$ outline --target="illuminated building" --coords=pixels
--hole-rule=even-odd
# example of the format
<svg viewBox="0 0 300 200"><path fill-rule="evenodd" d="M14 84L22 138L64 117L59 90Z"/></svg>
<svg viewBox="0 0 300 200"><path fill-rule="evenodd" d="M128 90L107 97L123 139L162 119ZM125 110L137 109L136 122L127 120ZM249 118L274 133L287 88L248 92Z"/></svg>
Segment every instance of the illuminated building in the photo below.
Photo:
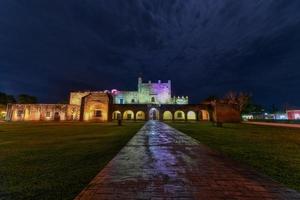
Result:
<svg viewBox="0 0 300 200"><path fill-rule="evenodd" d="M137 91L120 91L115 89L108 91L93 91L71 92L69 104L9 104L7 111L6 120L15 121L45 121L49 120L64 121L87 121L104 122L118 119L129 120L181 120L186 121L213 120L219 118L227 118L231 121L240 121L239 112L227 105L220 105L217 112L212 104L202 103L204 104L189 104L189 97L172 97L171 81L163 82L159 81L154 83L151 82L143 83L142 78L138 78Z"/></svg>
<svg viewBox="0 0 300 200"><path fill-rule="evenodd" d="M159 80L157 83L153 83L150 81L146 83L142 83L142 78L138 78L138 87L137 91L124 91L112 90L113 100L114 104L188 104L188 97L172 97L171 94L171 82L169 79L167 83L163 83Z"/></svg>
<svg viewBox="0 0 300 200"><path fill-rule="evenodd" d="M300 120L300 110L287 110L286 112L289 120Z"/></svg>

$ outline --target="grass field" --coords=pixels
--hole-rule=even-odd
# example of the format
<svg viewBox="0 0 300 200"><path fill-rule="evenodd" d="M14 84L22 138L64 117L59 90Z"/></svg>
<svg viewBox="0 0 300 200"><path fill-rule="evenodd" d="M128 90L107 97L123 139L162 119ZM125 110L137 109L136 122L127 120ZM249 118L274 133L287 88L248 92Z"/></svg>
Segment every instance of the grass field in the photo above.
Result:
<svg viewBox="0 0 300 200"><path fill-rule="evenodd" d="M143 123L126 123L121 127L111 123L106 124L86 123L0 123L0 199L73 199L87 184L114 156L141 127Z"/></svg>
<svg viewBox="0 0 300 200"><path fill-rule="evenodd" d="M300 191L300 129L284 128L278 127L260 126L241 124L224 124L224 127L215 127L210 123L170 123L170 125L177 129L198 140L202 143L232 158L250 166L291 188L293 188Z"/></svg>

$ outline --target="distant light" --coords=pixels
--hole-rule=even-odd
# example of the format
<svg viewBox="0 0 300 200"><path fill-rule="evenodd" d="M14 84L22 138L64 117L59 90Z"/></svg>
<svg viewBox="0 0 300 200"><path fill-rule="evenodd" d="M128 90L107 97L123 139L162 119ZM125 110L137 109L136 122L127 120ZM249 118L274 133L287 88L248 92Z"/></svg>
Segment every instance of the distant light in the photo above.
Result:
<svg viewBox="0 0 300 200"><path fill-rule="evenodd" d="M250 114L246 115L248 114L244 114L243 116L242 114L242 118L245 120L249 120L254 118L254 116Z"/></svg>
<svg viewBox="0 0 300 200"><path fill-rule="evenodd" d="M111 92L113 94L117 94L118 92L118 90L116 89L112 89Z"/></svg>

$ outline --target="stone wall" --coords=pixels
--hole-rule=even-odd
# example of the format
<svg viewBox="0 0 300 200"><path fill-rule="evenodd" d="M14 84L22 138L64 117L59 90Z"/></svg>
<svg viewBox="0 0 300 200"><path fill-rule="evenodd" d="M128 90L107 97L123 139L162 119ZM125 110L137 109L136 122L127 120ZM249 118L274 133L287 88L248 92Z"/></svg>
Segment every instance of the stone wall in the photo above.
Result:
<svg viewBox="0 0 300 200"><path fill-rule="evenodd" d="M174 101L171 101L175 104L182 104L180 105L184 104L188 104L189 103L189 99L188 96L184 97L184 96L181 97L177 96L179 97L174 96L172 100Z"/></svg>
<svg viewBox="0 0 300 200"><path fill-rule="evenodd" d="M92 92L87 91L85 92L71 92L70 95L70 99L69 104L73 105L77 105L79 106L81 105L81 101L83 97L91 93Z"/></svg>
<svg viewBox="0 0 300 200"><path fill-rule="evenodd" d="M112 104L112 100L109 94L108 94L104 92L94 92L82 98L81 112L80 119L82 121L97 121L102 122L109 121L112 119L107 117L111 115L110 111L110 107Z"/></svg>
<svg viewBox="0 0 300 200"><path fill-rule="evenodd" d="M173 104L177 102L176 99L171 98L171 81L164 83L159 80L158 82L153 83L150 81L146 83L143 83L141 78L139 78L138 81L138 86L137 91L120 91L116 90L112 93L114 101L112 101L116 104ZM185 102L186 102L187 98L184 98ZM183 102L180 100L179 98L179 102Z"/></svg>
<svg viewBox="0 0 300 200"><path fill-rule="evenodd" d="M136 91L116 91L114 95L114 103L117 104L137 104L139 101L138 96L138 92Z"/></svg>
<svg viewBox="0 0 300 200"><path fill-rule="evenodd" d="M0 104L0 120L4 120L6 115L6 107L8 106Z"/></svg>
<svg viewBox="0 0 300 200"><path fill-rule="evenodd" d="M147 120L151 119L151 113L155 110L157 120L173 120L182 121L186 120L187 121L191 120L198 121L196 120L203 121L201 120L207 121L211 120L210 116L212 115L212 109L210 105L202 104L190 104L186 105L168 104L155 105L147 104L134 104L136 105L128 104L113 104L112 107L112 113L109 117L113 119L117 119L118 114L124 119L128 120L128 117L126 117L126 113L132 115L131 120Z"/></svg>
<svg viewBox="0 0 300 200"><path fill-rule="evenodd" d="M153 84L150 80L148 83L143 83L141 79L139 79L138 89L139 101L140 104L170 104L172 103L171 92L171 81L169 81L166 83L164 83L159 80L158 82L154 83ZM153 103L152 99L153 97L155 101Z"/></svg>
<svg viewBox="0 0 300 200"><path fill-rule="evenodd" d="M144 83L140 77L138 80L138 86L136 91L119 91L115 89L111 91L106 91L112 95L114 104L188 104L189 100L187 96L183 97L172 97L171 90L171 81L165 82L157 81L159 82L151 82L151 81ZM81 105L82 98L90 94L102 92L100 91L90 91L82 92L70 92L70 104L75 105Z"/></svg>
<svg viewBox="0 0 300 200"><path fill-rule="evenodd" d="M76 120L74 121L79 120L80 108L81 107L77 105L59 104L9 104L7 108L7 112L6 119L8 121L51 121L55 120L57 121Z"/></svg>

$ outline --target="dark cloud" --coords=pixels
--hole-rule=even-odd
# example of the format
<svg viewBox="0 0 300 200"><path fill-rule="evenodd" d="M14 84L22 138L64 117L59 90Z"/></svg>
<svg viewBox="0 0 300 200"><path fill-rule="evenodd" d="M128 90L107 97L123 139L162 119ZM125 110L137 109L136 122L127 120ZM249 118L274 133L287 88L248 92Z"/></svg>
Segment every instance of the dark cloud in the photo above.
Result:
<svg viewBox="0 0 300 200"><path fill-rule="evenodd" d="M296 0L246 0L242 1L230 0L201 1L197 0L131 0L127 1L119 0L102 1L96 0L85 1L81 0L45 0L41 1L25 0L1 0L0 5L0 90L15 94L27 92L37 96L43 101L55 102L65 98L69 90L98 89L135 89L137 76L141 74L147 79L172 79L176 95L190 95L193 102L197 102L211 94L222 95L229 90L244 90L252 92L259 102L265 104L285 104L299 105L300 61L300 2Z"/></svg>

